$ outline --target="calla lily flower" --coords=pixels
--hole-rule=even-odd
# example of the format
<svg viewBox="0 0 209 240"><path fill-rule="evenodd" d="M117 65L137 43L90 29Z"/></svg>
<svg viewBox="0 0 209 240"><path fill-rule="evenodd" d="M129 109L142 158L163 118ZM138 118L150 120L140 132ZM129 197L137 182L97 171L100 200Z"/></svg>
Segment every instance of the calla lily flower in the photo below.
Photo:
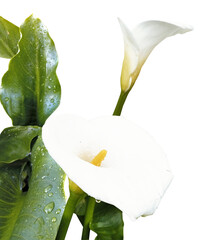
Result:
<svg viewBox="0 0 209 240"><path fill-rule="evenodd" d="M162 41L166 38L178 34L182 34L192 30L192 28L184 26L179 26L165 22L159 21L149 21L143 22L136 27L133 31L130 31L120 19L119 20L124 39L124 57L121 75L121 89L125 92L130 90L133 86L140 72L142 67L149 55L155 47Z"/></svg>
<svg viewBox="0 0 209 240"><path fill-rule="evenodd" d="M49 119L43 129L43 140L50 154L63 169L70 179L81 188L84 192L98 200L106 202L115 206L127 214L133 219L143 215L149 215L153 214L172 179L172 174L166 157L160 146L156 143L154 139L142 129L133 123L121 117L115 116L98 118L94 120L86 120L82 118L73 116L58 116L54 115ZM101 165L96 163L102 154Z"/></svg>

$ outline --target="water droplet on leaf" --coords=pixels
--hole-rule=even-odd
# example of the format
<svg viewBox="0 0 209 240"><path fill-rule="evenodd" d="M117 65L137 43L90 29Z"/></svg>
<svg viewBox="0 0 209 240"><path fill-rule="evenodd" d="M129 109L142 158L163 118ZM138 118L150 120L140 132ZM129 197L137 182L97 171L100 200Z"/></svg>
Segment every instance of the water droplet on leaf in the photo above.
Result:
<svg viewBox="0 0 209 240"><path fill-rule="evenodd" d="M61 209L57 209L55 213L58 214L61 212Z"/></svg>
<svg viewBox="0 0 209 240"><path fill-rule="evenodd" d="M52 188L52 185L48 185L50 186L47 186L44 190L45 193L49 192Z"/></svg>
<svg viewBox="0 0 209 240"><path fill-rule="evenodd" d="M53 217L51 221L54 223L57 221L56 217Z"/></svg>
<svg viewBox="0 0 209 240"><path fill-rule="evenodd" d="M49 197L53 196L53 193L51 191L48 195Z"/></svg>
<svg viewBox="0 0 209 240"><path fill-rule="evenodd" d="M42 240L42 238L43 240L45 236L41 235L38 235L38 239Z"/></svg>
<svg viewBox="0 0 209 240"><path fill-rule="evenodd" d="M45 206L44 211L44 212L48 214L52 212L54 208L55 205L54 202L51 202Z"/></svg>
<svg viewBox="0 0 209 240"><path fill-rule="evenodd" d="M45 222L44 221L43 217L39 217L33 222L35 223L39 223L41 226L44 225Z"/></svg>

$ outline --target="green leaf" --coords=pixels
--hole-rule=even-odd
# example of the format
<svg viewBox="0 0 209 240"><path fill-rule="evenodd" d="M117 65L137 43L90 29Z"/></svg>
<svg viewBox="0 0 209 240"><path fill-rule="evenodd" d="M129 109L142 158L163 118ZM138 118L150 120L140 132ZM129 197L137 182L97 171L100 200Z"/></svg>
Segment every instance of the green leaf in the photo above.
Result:
<svg viewBox="0 0 209 240"><path fill-rule="evenodd" d="M93 219L93 220L90 225L90 229L97 233L97 240L123 240L123 227L124 225L121 211L112 205L102 202L98 203L96 203L95 208Z"/></svg>
<svg viewBox="0 0 209 240"><path fill-rule="evenodd" d="M19 43L19 52L10 62L9 69L3 77L2 82L1 96L1 101L6 111L13 121L13 125L32 125L43 126L46 120L58 106L60 102L61 88L56 74L56 70L58 62L56 50L53 42L48 33L46 28L39 19L36 19L31 16L25 20L24 24L20 27L22 37Z"/></svg>
<svg viewBox="0 0 209 240"><path fill-rule="evenodd" d="M5 240L21 240L25 239L36 240L51 240L55 239L58 227L64 210L65 202L63 184L65 176L62 170L50 156L44 146L40 137L39 137L35 143L31 155L31 176L29 176L28 185L28 191L23 190L21 182L26 178L26 174L28 171L28 165L30 162L17 161L0 167L0 239Z"/></svg>
<svg viewBox="0 0 209 240"><path fill-rule="evenodd" d="M0 57L5 58L12 58L18 51L18 42L20 38L20 35L19 28L13 24L1 17L0 18Z"/></svg>
<svg viewBox="0 0 209 240"><path fill-rule="evenodd" d="M1 133L0 138L0 163L10 163L20 159L22 159L26 157L30 154L31 150L31 141L37 136L41 134L41 128L36 126L18 126L14 127L7 128Z"/></svg>
<svg viewBox="0 0 209 240"><path fill-rule="evenodd" d="M124 224L123 221L122 212L118 209L112 205L103 202L97 203L97 201L95 207L94 212L93 219L90 225L90 229L96 233L97 233L97 237L96 240L123 240L123 228ZM85 214L87 206L87 201L88 197L85 198L80 200L77 204L75 211L75 213L79 219L82 225L83 225L85 217Z"/></svg>

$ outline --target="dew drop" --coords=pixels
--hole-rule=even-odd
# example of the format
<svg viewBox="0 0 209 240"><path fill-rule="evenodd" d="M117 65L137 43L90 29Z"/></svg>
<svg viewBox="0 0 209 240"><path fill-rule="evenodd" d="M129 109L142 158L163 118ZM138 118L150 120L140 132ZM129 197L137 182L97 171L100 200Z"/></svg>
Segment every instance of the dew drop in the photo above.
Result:
<svg viewBox="0 0 209 240"><path fill-rule="evenodd" d="M48 176L42 176L41 178L42 180L46 178Z"/></svg>
<svg viewBox="0 0 209 240"><path fill-rule="evenodd" d="M44 156L46 154L42 153L41 155Z"/></svg>
<svg viewBox="0 0 209 240"><path fill-rule="evenodd" d="M56 217L53 217L51 221L54 223L57 221Z"/></svg>
<svg viewBox="0 0 209 240"><path fill-rule="evenodd" d="M54 202L51 202L45 206L44 211L44 212L48 214L52 212L54 208L55 205Z"/></svg>
<svg viewBox="0 0 209 240"><path fill-rule="evenodd" d="M55 213L57 214L61 213L61 209L57 209Z"/></svg>
<svg viewBox="0 0 209 240"><path fill-rule="evenodd" d="M45 236L41 235L38 235L38 238L39 240L44 239Z"/></svg>
<svg viewBox="0 0 209 240"><path fill-rule="evenodd" d="M4 99L6 102L10 100L8 99L10 98L6 97Z"/></svg>
<svg viewBox="0 0 209 240"><path fill-rule="evenodd" d="M52 103L54 103L54 99L53 98L49 101Z"/></svg>
<svg viewBox="0 0 209 240"><path fill-rule="evenodd" d="M48 89L51 89L51 86L48 86Z"/></svg>
<svg viewBox="0 0 209 240"><path fill-rule="evenodd" d="M49 197L53 196L53 193L51 191L48 195Z"/></svg>
<svg viewBox="0 0 209 240"><path fill-rule="evenodd" d="M100 203L101 201L102 200L97 200L96 198L96 203Z"/></svg>
<svg viewBox="0 0 209 240"><path fill-rule="evenodd" d="M41 226L44 225L45 222L44 221L43 217L39 217L33 222L35 223L39 223Z"/></svg>
<svg viewBox="0 0 209 240"><path fill-rule="evenodd" d="M50 186L47 186L44 190L45 193L49 192L52 188L52 185L48 185Z"/></svg>

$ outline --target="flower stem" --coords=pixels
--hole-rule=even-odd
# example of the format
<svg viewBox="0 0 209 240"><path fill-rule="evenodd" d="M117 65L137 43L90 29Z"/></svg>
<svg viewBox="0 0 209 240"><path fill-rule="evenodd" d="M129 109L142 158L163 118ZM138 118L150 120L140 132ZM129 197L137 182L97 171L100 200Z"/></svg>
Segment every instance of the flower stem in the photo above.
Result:
<svg viewBox="0 0 209 240"><path fill-rule="evenodd" d="M123 106L125 102L129 92L131 91L123 92L125 91L121 91L117 104L114 111L113 115L120 116L123 108Z"/></svg>
<svg viewBox="0 0 209 240"><path fill-rule="evenodd" d="M81 196L71 191L70 194L70 196L65 207L65 208L60 224L56 238L56 240L64 240L67 233L68 228L71 221L72 217L73 214L77 203Z"/></svg>
<svg viewBox="0 0 209 240"><path fill-rule="evenodd" d="M86 211L85 218L83 226L82 239L80 240L89 240L89 238L90 230L89 225L92 220L95 206L95 199L93 197L89 197L88 202L87 208ZM125 102L128 95L131 89L130 90L126 92L122 91L121 92L116 106L114 111L113 115L120 116Z"/></svg>
<svg viewBox="0 0 209 240"><path fill-rule="evenodd" d="M89 225L92 220L95 206L95 199L93 197L89 197L88 202L87 208L86 212L85 217L83 228L82 236L82 240L87 240L89 239L89 235L90 231Z"/></svg>

